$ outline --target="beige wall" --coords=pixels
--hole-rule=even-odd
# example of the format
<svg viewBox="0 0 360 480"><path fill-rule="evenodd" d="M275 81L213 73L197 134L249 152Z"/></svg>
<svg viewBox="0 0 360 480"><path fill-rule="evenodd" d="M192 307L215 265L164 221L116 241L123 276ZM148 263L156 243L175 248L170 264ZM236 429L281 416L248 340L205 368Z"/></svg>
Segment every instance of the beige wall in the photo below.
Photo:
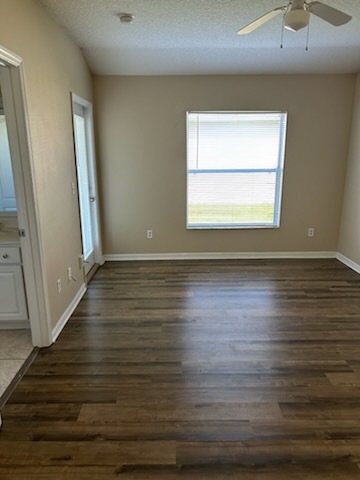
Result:
<svg viewBox="0 0 360 480"><path fill-rule="evenodd" d="M0 44L22 57L24 62L25 86L28 104L31 140L34 164L35 182L41 234L41 244L46 268L48 295L52 325L54 326L74 297L82 282L82 273L79 269L78 257L81 253L79 218L77 197L71 195L71 182L76 180L71 118L70 91L91 100L92 92L91 77L80 50L46 14L34 0L0 0L0 15L1 21ZM67 266L72 267L77 282L68 283L66 273ZM56 278L62 278L63 290L60 296L57 292Z"/></svg>
<svg viewBox="0 0 360 480"><path fill-rule="evenodd" d="M354 94L355 76L349 75L328 76L255 76L141 77L95 77L94 82L102 205L104 254L141 253L291 251L337 251L340 217ZM188 231L185 226L186 174L185 111L190 110L284 110L288 111L288 128L281 227L275 230ZM307 227L316 227L315 238L307 238ZM146 229L154 229L153 240L146 240Z"/></svg>
<svg viewBox="0 0 360 480"><path fill-rule="evenodd" d="M360 263L360 73L357 77L356 92L354 106L352 128L349 151L348 169L346 179L344 197L339 244L339 253L340 253L359 265Z"/></svg>

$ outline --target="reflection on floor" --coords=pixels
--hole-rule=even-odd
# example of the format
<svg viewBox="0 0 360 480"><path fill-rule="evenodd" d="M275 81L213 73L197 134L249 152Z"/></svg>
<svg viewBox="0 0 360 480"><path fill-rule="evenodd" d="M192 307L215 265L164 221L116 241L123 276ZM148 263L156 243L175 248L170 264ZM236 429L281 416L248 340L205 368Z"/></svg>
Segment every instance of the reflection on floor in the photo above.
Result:
<svg viewBox="0 0 360 480"><path fill-rule="evenodd" d="M31 335L30 330L0 330L0 398L32 351L33 347L31 341Z"/></svg>

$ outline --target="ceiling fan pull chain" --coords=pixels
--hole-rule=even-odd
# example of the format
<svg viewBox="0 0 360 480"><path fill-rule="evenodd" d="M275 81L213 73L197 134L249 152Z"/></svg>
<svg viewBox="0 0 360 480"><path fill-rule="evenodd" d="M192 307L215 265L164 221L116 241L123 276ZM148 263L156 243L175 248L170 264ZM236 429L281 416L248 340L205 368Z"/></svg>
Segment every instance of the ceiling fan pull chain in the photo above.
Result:
<svg viewBox="0 0 360 480"><path fill-rule="evenodd" d="M309 49L309 34L310 26L310 22L309 22L307 27L307 31L306 46L305 50L308 51Z"/></svg>
<svg viewBox="0 0 360 480"><path fill-rule="evenodd" d="M281 43L280 47L282 50L283 46L284 31L285 23L285 17L283 14L282 21L281 38Z"/></svg>

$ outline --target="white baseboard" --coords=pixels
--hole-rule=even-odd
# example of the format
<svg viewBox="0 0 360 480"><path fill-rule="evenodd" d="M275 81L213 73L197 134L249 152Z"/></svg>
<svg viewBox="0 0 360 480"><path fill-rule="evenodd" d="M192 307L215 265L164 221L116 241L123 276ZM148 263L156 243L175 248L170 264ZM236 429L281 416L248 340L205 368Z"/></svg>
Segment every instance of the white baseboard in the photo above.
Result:
<svg viewBox="0 0 360 480"><path fill-rule="evenodd" d="M336 258L341 262L356 272L360 274L360 265L353 261L347 257L339 253L337 253Z"/></svg>
<svg viewBox="0 0 360 480"><path fill-rule="evenodd" d="M289 259L333 258L337 258L337 252L327 251L321 251L319 252L207 252L185 253L173 253L151 254L112 254L104 255L105 261L113 261L164 260L199 260L204 259L208 260L217 259Z"/></svg>
<svg viewBox="0 0 360 480"><path fill-rule="evenodd" d="M60 334L69 319L82 298L86 291L86 287L85 282L80 288L74 298L56 324L52 331L52 341L55 342L57 338Z"/></svg>

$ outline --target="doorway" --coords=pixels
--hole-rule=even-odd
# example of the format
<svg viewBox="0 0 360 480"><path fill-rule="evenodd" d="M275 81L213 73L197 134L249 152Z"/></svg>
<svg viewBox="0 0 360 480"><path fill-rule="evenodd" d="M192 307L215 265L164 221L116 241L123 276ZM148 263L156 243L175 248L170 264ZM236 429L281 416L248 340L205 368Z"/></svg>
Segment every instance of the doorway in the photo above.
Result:
<svg viewBox="0 0 360 480"><path fill-rule="evenodd" d="M90 102L72 93L73 123L77 179L77 186L79 201L82 240L83 260L85 274L88 279L91 271L95 266L104 263L101 254L98 196L97 189L97 180L95 163L94 144L94 136L92 106Z"/></svg>
<svg viewBox="0 0 360 480"><path fill-rule="evenodd" d="M49 346L52 342L52 332L47 302L45 296L46 287L45 274L41 251L39 227L34 188L32 164L32 153L29 140L28 114L25 93L22 58L0 45L0 77L2 93L10 150L16 201L16 219L18 228L23 271L23 276L27 299L28 313L30 324L33 345L39 347ZM14 215L13 211L9 214Z"/></svg>

